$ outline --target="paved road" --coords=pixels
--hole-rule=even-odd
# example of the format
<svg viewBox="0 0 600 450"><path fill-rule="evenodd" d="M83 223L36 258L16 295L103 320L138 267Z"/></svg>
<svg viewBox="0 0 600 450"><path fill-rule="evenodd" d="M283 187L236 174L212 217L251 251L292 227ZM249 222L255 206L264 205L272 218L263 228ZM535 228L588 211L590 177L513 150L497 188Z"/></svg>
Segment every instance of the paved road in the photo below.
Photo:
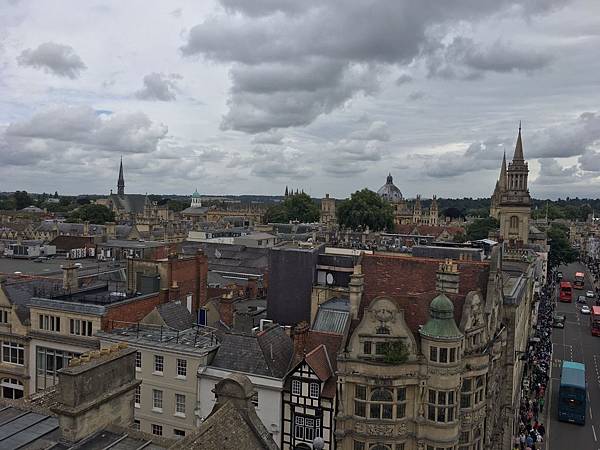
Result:
<svg viewBox="0 0 600 450"><path fill-rule="evenodd" d="M591 335L589 323L589 316L582 315L578 310L576 302L577 296L584 295L586 290L591 289L592 285L584 265L576 263L560 268L564 276L564 280L573 281L575 271L586 271L585 290L574 290L574 296L573 303L557 303L556 314L562 314L566 316L566 324L564 329L554 328L552 333L553 351L553 362L551 376L550 406L549 413L550 417L548 441L550 445L549 450L600 450L600 337L595 337ZM557 421L557 406L561 364L563 360L582 362L586 365L586 375L588 386L588 412L584 426ZM587 299L590 307L594 304L593 299Z"/></svg>

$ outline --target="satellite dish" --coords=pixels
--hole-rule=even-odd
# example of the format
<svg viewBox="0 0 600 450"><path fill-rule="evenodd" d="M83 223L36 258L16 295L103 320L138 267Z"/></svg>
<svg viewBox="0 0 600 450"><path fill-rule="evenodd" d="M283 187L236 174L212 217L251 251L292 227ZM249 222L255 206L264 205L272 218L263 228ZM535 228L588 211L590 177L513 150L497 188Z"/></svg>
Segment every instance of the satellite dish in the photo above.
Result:
<svg viewBox="0 0 600 450"><path fill-rule="evenodd" d="M332 274L330 273L328 273L326 277L326 282L328 285L332 285L334 281L334 278Z"/></svg>

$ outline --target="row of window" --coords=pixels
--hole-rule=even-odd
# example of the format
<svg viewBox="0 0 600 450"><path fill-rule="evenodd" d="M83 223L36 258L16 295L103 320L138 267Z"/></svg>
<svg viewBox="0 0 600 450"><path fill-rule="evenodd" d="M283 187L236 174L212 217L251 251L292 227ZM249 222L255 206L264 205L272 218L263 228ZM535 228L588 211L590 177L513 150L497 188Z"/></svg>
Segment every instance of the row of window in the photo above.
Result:
<svg viewBox="0 0 600 450"><path fill-rule="evenodd" d="M152 409L157 412L163 412L163 390L153 389L152 392ZM185 417L186 411L186 398L184 394L175 393L175 409L174 413L183 417ZM137 408L141 407L141 386L137 386L135 392L134 401Z"/></svg>
<svg viewBox="0 0 600 450"><path fill-rule="evenodd" d="M441 391L430 389L428 389L428 397L427 414L428 420L436 422L453 422L455 419L455 395L454 391Z"/></svg>
<svg viewBox="0 0 600 450"><path fill-rule="evenodd" d="M484 375L481 375L474 378L465 378L462 383L460 405L461 408L468 408L479 405L484 401L485 379Z"/></svg>
<svg viewBox="0 0 600 450"><path fill-rule="evenodd" d="M24 387L22 382L17 379L11 378L5 378L1 381L0 385L2 392L2 398L9 399L21 399L24 395Z"/></svg>
<svg viewBox="0 0 600 450"><path fill-rule="evenodd" d="M406 387L400 387L393 388L383 387L368 387L364 385L355 385L354 408L354 413L356 416L375 419L394 419L406 417Z"/></svg>
<svg viewBox="0 0 600 450"><path fill-rule="evenodd" d="M430 351L429 360L433 362L446 364L449 363L455 363L458 359L458 348L454 347L450 348L430 346Z"/></svg>
<svg viewBox="0 0 600 450"><path fill-rule="evenodd" d="M154 374L158 374L162 375L165 369L164 356L160 355L154 355ZM176 361L176 372L177 376L182 377L187 377L187 360L178 358ZM142 365L142 354L138 351L136 354L135 365L136 369L141 369Z"/></svg>
<svg viewBox="0 0 600 450"><path fill-rule="evenodd" d="M71 335L84 336L93 336L92 321L79 319L69 319L69 331ZM61 317L45 314L39 314L39 329L46 331L57 332L61 331Z"/></svg>
<svg viewBox="0 0 600 450"><path fill-rule="evenodd" d="M295 438L301 440L305 440L311 442L317 437L322 437L321 423L321 419L312 417L299 415L295 415L294 420L294 434Z"/></svg>
<svg viewBox="0 0 600 450"><path fill-rule="evenodd" d="M151 424L151 433L157 436L163 436L163 426L158 424ZM178 438L185 437L186 433L185 434L185 430L177 429L173 428L173 435ZM140 429L140 420L136 419L134 421L133 428L139 431Z"/></svg>
<svg viewBox="0 0 600 450"><path fill-rule="evenodd" d="M308 385L308 394L310 398L318 399L320 395L320 386L318 382L309 382ZM302 385L303 383L299 380L293 379L291 385L291 390L293 395L302 395Z"/></svg>
<svg viewBox="0 0 600 450"><path fill-rule="evenodd" d="M80 356L80 354L66 351L43 347L37 347L36 364L36 390L43 390L57 383L57 371L68 366L71 359Z"/></svg>
<svg viewBox="0 0 600 450"><path fill-rule="evenodd" d="M477 426L471 431L470 430L461 432L459 439L459 450L482 450L482 436L481 427ZM472 441L476 441L471 444L468 443Z"/></svg>

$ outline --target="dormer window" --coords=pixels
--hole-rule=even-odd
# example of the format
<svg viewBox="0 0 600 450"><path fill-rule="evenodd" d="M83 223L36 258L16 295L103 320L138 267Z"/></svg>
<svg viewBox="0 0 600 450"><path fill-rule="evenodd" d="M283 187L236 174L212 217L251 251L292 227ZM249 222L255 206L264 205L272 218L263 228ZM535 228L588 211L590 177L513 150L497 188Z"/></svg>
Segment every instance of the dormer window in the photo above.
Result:
<svg viewBox="0 0 600 450"><path fill-rule="evenodd" d="M378 327L376 331L376 334L381 335L389 335L390 333L390 332L389 328L383 325L382 325Z"/></svg>

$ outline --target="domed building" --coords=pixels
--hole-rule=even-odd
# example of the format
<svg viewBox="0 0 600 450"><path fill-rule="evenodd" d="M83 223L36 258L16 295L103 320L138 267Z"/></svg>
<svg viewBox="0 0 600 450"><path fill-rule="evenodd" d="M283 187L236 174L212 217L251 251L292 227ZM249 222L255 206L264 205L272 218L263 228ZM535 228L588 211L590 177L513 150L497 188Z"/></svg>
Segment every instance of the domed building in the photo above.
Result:
<svg viewBox="0 0 600 450"><path fill-rule="evenodd" d="M398 187L394 185L391 173L387 175L386 183L376 192L380 197L390 203L394 209L394 223L398 225L403 224L438 225L438 208L436 196L433 196L430 209L423 209L421 205L421 198L419 194L414 201L408 201L403 197L402 193Z"/></svg>

